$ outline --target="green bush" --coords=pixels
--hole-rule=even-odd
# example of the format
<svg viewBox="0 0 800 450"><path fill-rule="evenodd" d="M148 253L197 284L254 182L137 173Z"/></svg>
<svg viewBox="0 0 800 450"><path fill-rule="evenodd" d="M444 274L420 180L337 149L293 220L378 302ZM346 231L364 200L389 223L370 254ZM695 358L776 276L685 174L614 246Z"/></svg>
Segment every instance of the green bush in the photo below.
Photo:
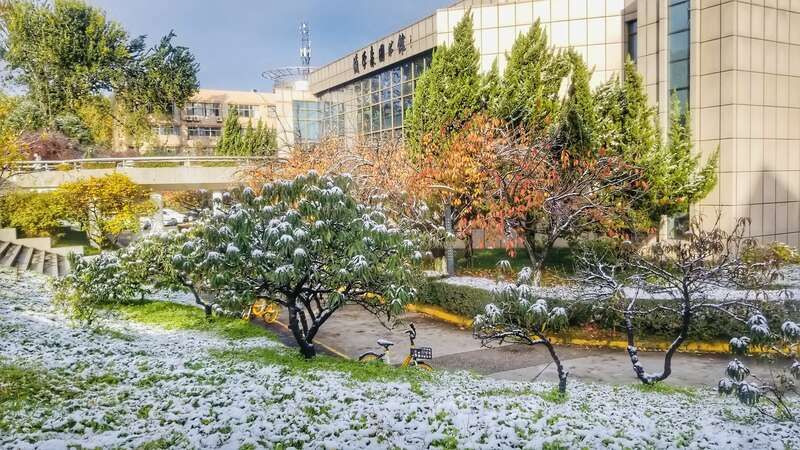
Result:
<svg viewBox="0 0 800 450"><path fill-rule="evenodd" d="M440 307L450 312L471 318L484 312L485 305L491 302L491 291L465 286L460 286L437 281L429 281L421 289L420 297L424 303ZM566 301L562 299L546 298L552 306L561 306L567 308L570 327L576 328L590 326L611 332L624 330L623 317L619 307L606 302L576 301ZM747 331L747 327L724 313L707 311L697 313L690 329L690 337L697 340L727 340L733 336ZM678 333L680 324L674 314L659 311L636 318L636 328L643 336L658 337L672 337ZM761 312L768 318L773 329L779 329L782 323L788 320L797 321L800 316L800 299L790 299L782 301L764 301L760 306ZM643 309L648 309L648 304L655 305L657 300L640 300Z"/></svg>
<svg viewBox="0 0 800 450"><path fill-rule="evenodd" d="M745 261L752 263L763 263L773 261L782 265L789 264L800 264L800 252L785 243L777 242L773 242L765 246L756 246L749 249L743 254Z"/></svg>

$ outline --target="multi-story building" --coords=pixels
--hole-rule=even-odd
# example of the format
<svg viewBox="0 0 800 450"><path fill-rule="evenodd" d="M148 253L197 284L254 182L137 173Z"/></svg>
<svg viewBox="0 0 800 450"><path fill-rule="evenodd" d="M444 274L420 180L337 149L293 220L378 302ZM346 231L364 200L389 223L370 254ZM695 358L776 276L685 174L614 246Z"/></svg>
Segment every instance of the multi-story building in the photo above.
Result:
<svg viewBox="0 0 800 450"><path fill-rule="evenodd" d="M739 216L752 219L751 234L762 241L778 240L797 246L800 242L800 50L800 0L463 0L375 41L311 73L310 91L320 98L323 133L379 137L400 136L405 112L412 103L416 79L429 65L434 48L452 42L452 30L468 10L473 16L475 41L481 55L481 70L488 70L496 59L502 71L516 36L528 30L535 20L540 20L555 47L576 49L594 69L592 81L595 86L620 73L626 54L632 57L644 77L650 101L657 107L664 130L672 91L690 108L696 149L705 159L719 149L719 183L709 196L691 209L712 222L718 216L729 230Z"/></svg>
<svg viewBox="0 0 800 450"><path fill-rule="evenodd" d="M115 140L115 150L136 150L144 152L211 154L222 131L223 122L228 113L234 110L238 113L239 121L244 128L251 124L255 127L260 120L268 127L276 130L279 150L284 151L299 141L316 141L319 137L319 102L308 90L306 84L299 82L285 87L276 87L272 92L215 90L201 89L180 109L173 110L170 117L163 120L154 121L151 137L142 144L136 145L118 135Z"/></svg>

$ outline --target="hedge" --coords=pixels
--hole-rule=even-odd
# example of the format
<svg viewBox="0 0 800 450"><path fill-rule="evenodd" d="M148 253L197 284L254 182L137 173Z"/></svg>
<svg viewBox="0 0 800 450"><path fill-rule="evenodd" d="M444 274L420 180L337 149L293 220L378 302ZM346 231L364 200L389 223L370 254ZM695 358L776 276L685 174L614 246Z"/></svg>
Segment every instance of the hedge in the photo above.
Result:
<svg viewBox="0 0 800 450"><path fill-rule="evenodd" d="M421 290L421 298L424 303L437 306L455 314L471 318L483 312L485 305L492 302L491 292L483 289L446 283L439 281L428 281ZM624 331L623 315L608 302L598 301L565 301L561 299L546 299L554 305L567 307L570 326L578 328L590 326L609 331ZM695 316L690 331L691 339L708 341L721 339L727 340L734 336L746 333L747 327L726 314L715 311L703 311ZM679 331L679 319L673 314L663 311L658 311L637 318L634 324L640 336L673 338ZM778 330L783 322L787 320L800 321L800 299L790 299L782 301L763 301L759 306L762 313L769 319L772 329ZM649 300L640 300L641 307L645 309L656 304L668 304L677 305L677 301Z"/></svg>

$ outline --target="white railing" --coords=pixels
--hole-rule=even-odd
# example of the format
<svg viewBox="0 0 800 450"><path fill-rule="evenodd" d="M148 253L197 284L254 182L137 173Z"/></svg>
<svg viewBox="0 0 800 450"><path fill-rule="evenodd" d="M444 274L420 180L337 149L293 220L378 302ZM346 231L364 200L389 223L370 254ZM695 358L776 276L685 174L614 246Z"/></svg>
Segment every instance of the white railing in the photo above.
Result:
<svg viewBox="0 0 800 450"><path fill-rule="evenodd" d="M279 161L277 157L270 157L212 156L162 156L160 157L132 157L98 158L77 159L54 161L21 161L14 163L14 171L18 173L40 172L56 170L63 171L87 169L107 169L133 167L164 168L181 166L185 167L200 166L249 166L257 164L262 164L269 161Z"/></svg>

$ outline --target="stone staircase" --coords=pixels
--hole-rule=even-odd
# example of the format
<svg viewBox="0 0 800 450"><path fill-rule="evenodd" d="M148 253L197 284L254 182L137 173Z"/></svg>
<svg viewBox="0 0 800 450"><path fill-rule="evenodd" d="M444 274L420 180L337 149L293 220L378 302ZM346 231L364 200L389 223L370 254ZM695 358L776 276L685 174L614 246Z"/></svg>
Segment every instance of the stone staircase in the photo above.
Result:
<svg viewBox="0 0 800 450"><path fill-rule="evenodd" d="M73 253L83 254L83 247L67 247L53 248L49 238L24 238L18 239L14 229L0 229L0 267L11 267L20 270L31 271L54 277L61 277L67 275L70 271L68 254Z"/></svg>

